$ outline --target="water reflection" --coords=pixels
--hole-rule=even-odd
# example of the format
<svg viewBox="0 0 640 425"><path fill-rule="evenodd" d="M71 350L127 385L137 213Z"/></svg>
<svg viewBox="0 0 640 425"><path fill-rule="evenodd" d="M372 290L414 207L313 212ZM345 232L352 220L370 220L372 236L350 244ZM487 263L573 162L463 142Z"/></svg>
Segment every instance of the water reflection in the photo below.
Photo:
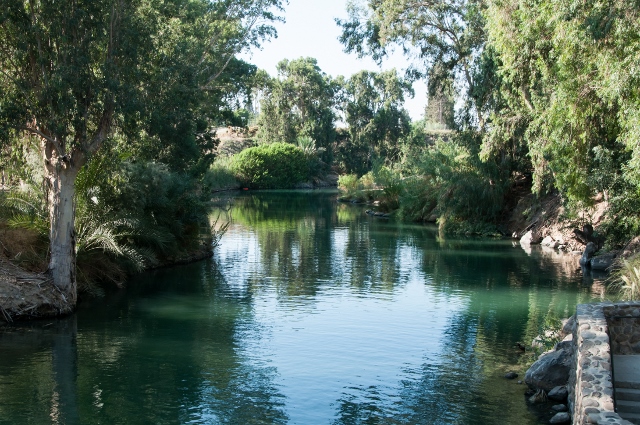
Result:
<svg viewBox="0 0 640 425"><path fill-rule="evenodd" d="M68 319L9 327L0 333L0 423L131 424L164 423L223 424L463 424L544 423L548 418L535 416L524 406L524 386L502 378L506 370L522 371L531 358L514 348L515 342L530 342L548 317L570 316L578 302L587 302L606 289L587 279L564 257L534 248L530 253L503 241L441 239L434 228L396 223L368 217L360 207L337 203L335 194L323 192L248 193L233 199L232 224L211 261L145 274L131 281L127 288L96 302L81 304L78 314Z"/></svg>

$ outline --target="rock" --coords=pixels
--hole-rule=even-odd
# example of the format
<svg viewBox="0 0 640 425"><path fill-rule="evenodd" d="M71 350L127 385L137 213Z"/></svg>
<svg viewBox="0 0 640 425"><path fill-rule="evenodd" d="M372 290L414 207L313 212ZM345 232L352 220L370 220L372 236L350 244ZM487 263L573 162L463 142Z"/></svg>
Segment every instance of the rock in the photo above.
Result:
<svg viewBox="0 0 640 425"><path fill-rule="evenodd" d="M557 247L559 243L552 238L551 236L547 236L542 240L541 245L546 246L553 248L555 248Z"/></svg>
<svg viewBox="0 0 640 425"><path fill-rule="evenodd" d="M572 339L566 339L556 344L554 348L554 351L563 350L569 351L569 355L573 353L574 345Z"/></svg>
<svg viewBox="0 0 640 425"><path fill-rule="evenodd" d="M530 230L528 232L524 234L520 240L520 243L524 245L538 244L542 241L542 237Z"/></svg>
<svg viewBox="0 0 640 425"><path fill-rule="evenodd" d="M518 374L512 371L508 372L504 375L505 380L506 379L514 379L518 377Z"/></svg>
<svg viewBox="0 0 640 425"><path fill-rule="evenodd" d="M561 332L563 336L572 335L575 329L576 325L575 318L575 314L569 318L563 321L563 325L562 330Z"/></svg>
<svg viewBox="0 0 640 425"><path fill-rule="evenodd" d="M616 253L609 253L601 255L591 258L590 265L592 270L597 270L606 271L612 266L614 262L616 257Z"/></svg>
<svg viewBox="0 0 640 425"><path fill-rule="evenodd" d="M301 183L297 183L294 187L296 189L313 189L314 187L313 183L311 182L299 182Z"/></svg>
<svg viewBox="0 0 640 425"><path fill-rule="evenodd" d="M558 387L554 387L551 391L549 391L547 395L549 399L555 400L558 401L565 401L568 395L568 392L566 386L556 386Z"/></svg>
<svg viewBox="0 0 640 425"><path fill-rule="evenodd" d="M568 411L568 407L564 404L559 404L552 406L552 410L558 412L564 412Z"/></svg>
<svg viewBox="0 0 640 425"><path fill-rule="evenodd" d="M549 423L552 424L557 424L570 423L571 419L570 415L566 412L560 412L555 415L550 419Z"/></svg>
<svg viewBox="0 0 640 425"><path fill-rule="evenodd" d="M543 354L527 371L525 375L525 382L531 389L543 389L546 391L550 391L558 386L563 386L567 384L571 367L572 350L565 342L557 344L557 350Z"/></svg>
<svg viewBox="0 0 640 425"><path fill-rule="evenodd" d="M586 247L579 261L580 265L585 267L590 266L590 261L593 256L593 255L597 250L596 246L593 242L589 242L586 246Z"/></svg>

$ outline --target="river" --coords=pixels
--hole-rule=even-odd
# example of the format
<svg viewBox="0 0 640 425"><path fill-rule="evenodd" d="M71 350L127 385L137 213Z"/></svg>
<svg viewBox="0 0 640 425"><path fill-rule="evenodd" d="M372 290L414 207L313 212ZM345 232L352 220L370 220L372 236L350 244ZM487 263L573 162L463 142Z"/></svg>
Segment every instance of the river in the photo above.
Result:
<svg viewBox="0 0 640 425"><path fill-rule="evenodd" d="M535 354L520 352L515 343L528 344L551 319L571 316L577 304L601 299L603 286L578 270L577 259L538 247L526 250L513 241L443 238L434 227L385 220L364 215L364 207L338 203L335 191L284 192L245 192L231 199L230 226L210 260L146 273L131 279L126 288L80 304L78 312L69 318L34 322L0 328L0 424L484 424L547 424L551 405L534 408L525 403L526 385L518 383ZM505 380L506 371L517 371L519 379Z"/></svg>

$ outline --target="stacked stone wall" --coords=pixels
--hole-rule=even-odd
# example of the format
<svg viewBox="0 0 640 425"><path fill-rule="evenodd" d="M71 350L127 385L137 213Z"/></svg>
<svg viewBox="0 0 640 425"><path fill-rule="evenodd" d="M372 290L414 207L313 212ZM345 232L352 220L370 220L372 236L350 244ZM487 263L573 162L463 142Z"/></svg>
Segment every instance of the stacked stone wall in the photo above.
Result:
<svg viewBox="0 0 640 425"><path fill-rule="evenodd" d="M640 317L640 304L634 303L617 304L607 303L585 304L577 306L576 321L573 338L576 348L574 352L573 364L569 384L569 401L573 419L573 424L580 425L590 424L631 425L631 423L621 418L614 410L614 394L612 374L612 353L610 344L608 318L613 319L613 331L616 347L633 347L633 337L623 336L629 325L627 319L635 320ZM631 316L637 312L638 316Z"/></svg>
<svg viewBox="0 0 640 425"><path fill-rule="evenodd" d="M640 354L640 304L636 303L628 303L609 306L603 308L608 325L611 350L614 355Z"/></svg>

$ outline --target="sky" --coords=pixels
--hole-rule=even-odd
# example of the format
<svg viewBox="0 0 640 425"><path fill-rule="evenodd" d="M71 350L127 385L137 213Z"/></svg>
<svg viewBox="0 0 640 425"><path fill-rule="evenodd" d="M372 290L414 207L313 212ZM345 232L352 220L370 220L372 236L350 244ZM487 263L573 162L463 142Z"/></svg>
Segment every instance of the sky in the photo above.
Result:
<svg viewBox="0 0 640 425"><path fill-rule="evenodd" d="M250 52L241 55L242 58L265 70L272 76L276 76L276 65L283 59L296 59L302 57L312 57L317 59L318 65L323 72L334 77L341 75L348 77L361 70L379 71L396 68L402 76L408 62L398 53L378 67L374 61L369 58L360 59L354 54L343 53L343 48L338 39L342 31L333 20L337 18L347 19L346 7L348 0L289 0L289 4L285 6L284 17L287 22L275 24L279 36L264 43L261 50L254 49ZM426 84L414 82L415 97L406 99L405 106L413 120L421 118L426 104Z"/></svg>

